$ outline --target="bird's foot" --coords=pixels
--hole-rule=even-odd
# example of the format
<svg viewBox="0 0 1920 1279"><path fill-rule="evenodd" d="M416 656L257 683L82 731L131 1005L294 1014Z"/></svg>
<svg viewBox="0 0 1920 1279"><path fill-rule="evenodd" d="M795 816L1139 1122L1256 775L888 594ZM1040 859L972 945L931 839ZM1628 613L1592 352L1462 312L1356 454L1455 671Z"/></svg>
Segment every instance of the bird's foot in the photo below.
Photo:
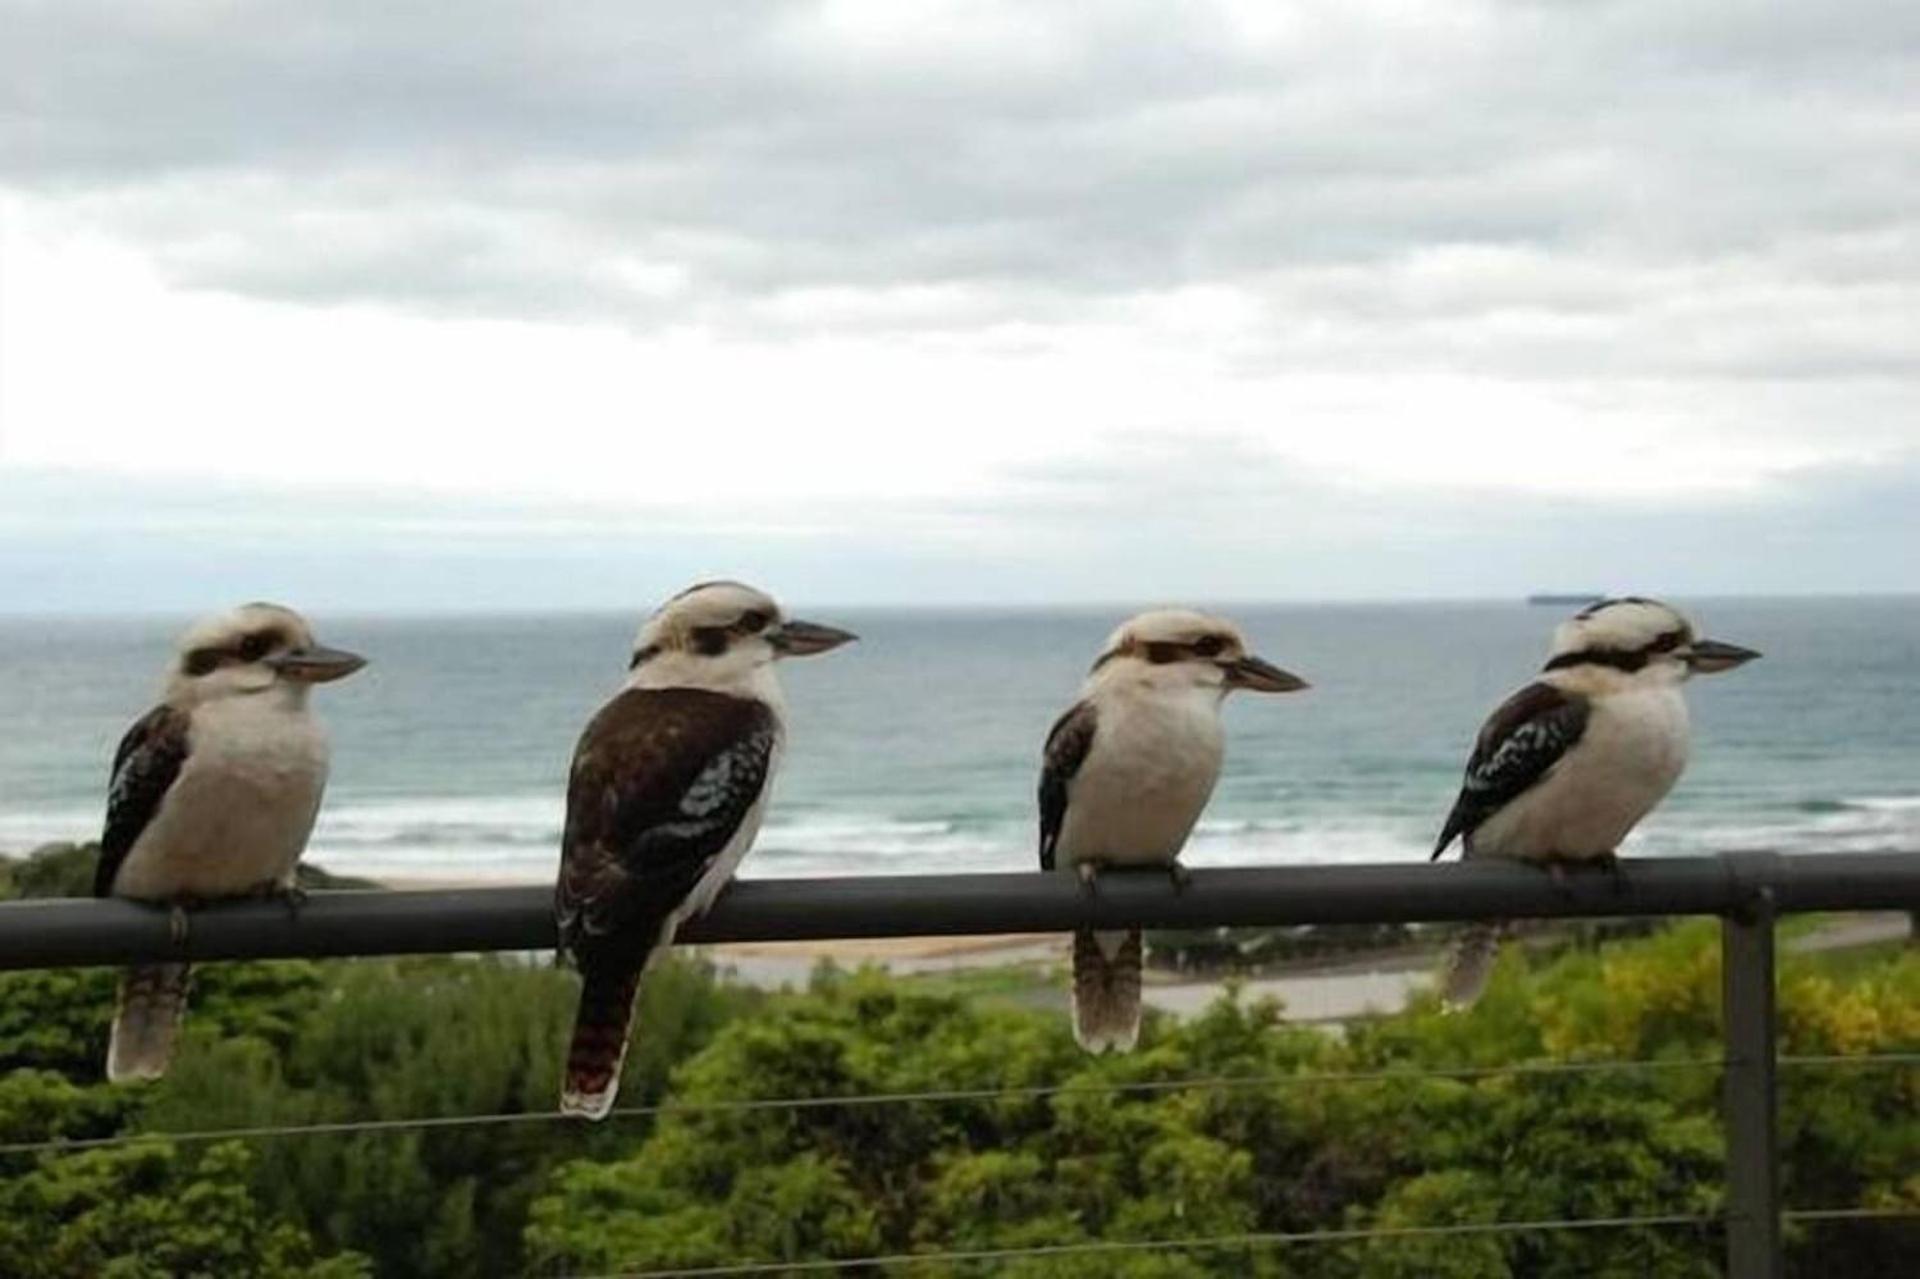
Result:
<svg viewBox="0 0 1920 1279"><path fill-rule="evenodd" d="M1546 859L1544 863L1555 889L1564 895L1572 891L1567 871L1568 861L1556 854Z"/></svg>
<svg viewBox="0 0 1920 1279"><path fill-rule="evenodd" d="M1608 850L1593 859L1594 864L1609 875L1614 891L1618 894L1626 893L1628 886L1628 880L1623 861L1614 850Z"/></svg>
<svg viewBox="0 0 1920 1279"><path fill-rule="evenodd" d="M1167 868L1168 874L1173 890L1177 895L1185 892L1192 882L1192 872L1178 861L1169 864Z"/></svg>
<svg viewBox="0 0 1920 1279"><path fill-rule="evenodd" d="M301 909L306 904L308 892L293 879L283 881L274 879L261 884L254 891L254 896L262 900L280 902L286 910L290 919L297 920Z"/></svg>
<svg viewBox="0 0 1920 1279"><path fill-rule="evenodd" d="M1097 880L1101 867L1099 863L1082 861L1076 864L1076 870L1083 895L1090 896L1098 895Z"/></svg>

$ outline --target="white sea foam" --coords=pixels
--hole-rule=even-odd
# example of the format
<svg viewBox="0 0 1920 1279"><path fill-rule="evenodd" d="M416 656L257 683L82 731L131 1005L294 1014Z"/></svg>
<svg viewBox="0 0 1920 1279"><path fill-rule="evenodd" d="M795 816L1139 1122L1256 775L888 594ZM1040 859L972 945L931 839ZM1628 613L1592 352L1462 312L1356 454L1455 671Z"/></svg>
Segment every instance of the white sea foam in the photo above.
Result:
<svg viewBox="0 0 1920 1279"><path fill-rule="evenodd" d="M1846 800L1841 803L1870 811L1920 814L1920 796L1876 796Z"/></svg>
<svg viewBox="0 0 1920 1279"><path fill-rule="evenodd" d="M330 800L323 810L307 859L337 873L441 880L546 881L554 874L564 814L562 797L550 793L476 797L451 795ZM742 872L747 877L1021 871L1034 865L1034 827L1027 815L962 820L891 815L874 811L805 811L787 816L775 808ZM1920 795L1877 795L1820 803L1743 821L1724 810L1666 809L1632 837L1623 851L1631 855L1682 855L1734 848L1771 848L1787 851L1869 851L1920 848ZM1435 824L1422 818L1355 813L1306 815L1280 820L1228 815L1201 821L1184 856L1191 866L1423 861L1430 850ZM18 853L48 842L97 838L100 811L75 807L0 814L0 850Z"/></svg>

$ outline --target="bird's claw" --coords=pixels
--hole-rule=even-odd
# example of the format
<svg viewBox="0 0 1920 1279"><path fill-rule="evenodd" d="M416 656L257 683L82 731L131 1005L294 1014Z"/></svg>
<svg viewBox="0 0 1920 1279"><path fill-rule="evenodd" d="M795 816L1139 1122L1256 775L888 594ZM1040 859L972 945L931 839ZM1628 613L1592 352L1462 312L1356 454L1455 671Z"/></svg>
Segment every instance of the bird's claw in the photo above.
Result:
<svg viewBox="0 0 1920 1279"><path fill-rule="evenodd" d="M176 947L185 946L190 934L190 920L186 903L182 900L177 900L171 904L169 912L169 936L171 944Z"/></svg>
<svg viewBox="0 0 1920 1279"><path fill-rule="evenodd" d="M1192 882L1192 871L1176 861L1169 864L1168 868L1168 875L1173 890L1177 895L1185 892Z"/></svg>
<svg viewBox="0 0 1920 1279"><path fill-rule="evenodd" d="M1098 894L1097 879L1100 868L1097 863L1089 862L1081 862L1077 864L1076 869L1082 894L1088 896L1094 896Z"/></svg>
<svg viewBox="0 0 1920 1279"><path fill-rule="evenodd" d="M260 885L255 891L257 897L264 900L281 902L290 919L297 920L301 909L307 903L308 891L296 882L290 881L269 881Z"/></svg>

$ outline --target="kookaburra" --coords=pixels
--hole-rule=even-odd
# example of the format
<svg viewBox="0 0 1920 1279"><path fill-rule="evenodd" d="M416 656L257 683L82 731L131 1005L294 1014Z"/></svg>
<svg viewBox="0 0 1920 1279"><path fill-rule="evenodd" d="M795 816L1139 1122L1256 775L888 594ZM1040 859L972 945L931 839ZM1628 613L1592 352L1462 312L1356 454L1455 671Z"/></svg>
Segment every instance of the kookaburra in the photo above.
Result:
<svg viewBox="0 0 1920 1279"><path fill-rule="evenodd" d="M1480 730L1459 795L1432 852L1436 860L1458 836L1468 857L1510 857L1555 869L1579 863L1612 866L1619 843L1671 791L1688 761L1690 728L1682 686L1692 675L1728 671L1760 656L1750 649L1697 637L1690 622L1672 607L1649 599L1629 597L1595 603L1557 628L1543 673L1499 707ZM1473 926L1460 943L1442 979L1443 995L1454 1005L1471 1004L1484 987L1497 951L1498 924Z"/></svg>
<svg viewBox="0 0 1920 1279"><path fill-rule="evenodd" d="M568 1054L560 1110L591 1119L604 1118L616 1097L635 999L646 968L668 949L680 924L704 911L727 883L757 834L783 745L784 702L773 664L780 658L825 652L856 638L844 630L784 617L770 596L742 584L722 581L699 584L670 599L642 626L633 649L626 684L589 722L576 748L570 778L556 906L561 948L581 970L583 985Z"/></svg>
<svg viewBox="0 0 1920 1279"><path fill-rule="evenodd" d="M1163 867L1180 879L1177 857L1207 802L1220 772L1224 748L1220 704L1236 688L1276 694L1304 689L1306 682L1249 653L1239 629L1223 619L1182 609L1141 613L1115 630L1093 666L1079 701L1055 723L1046 741L1039 791L1039 860L1043 870L1073 870L1091 890L1098 871L1110 867ZM1140 1024L1142 937L1139 929L1108 932L1075 932L1072 945L1074 1034L1088 1051L1127 1050L1135 1044Z"/></svg>
<svg viewBox="0 0 1920 1279"><path fill-rule="evenodd" d="M116 751L94 893L174 906L177 929L184 926L183 908L214 899L294 892L294 874L317 814L329 767L327 732L307 704L310 686L348 676L365 664L358 655L319 646L302 616L278 605L255 603L204 621L187 631L169 670L161 703L130 728ZM185 1005L189 968L184 962L131 967L121 980L106 1070L113 1081L157 1078L165 1072Z"/></svg>

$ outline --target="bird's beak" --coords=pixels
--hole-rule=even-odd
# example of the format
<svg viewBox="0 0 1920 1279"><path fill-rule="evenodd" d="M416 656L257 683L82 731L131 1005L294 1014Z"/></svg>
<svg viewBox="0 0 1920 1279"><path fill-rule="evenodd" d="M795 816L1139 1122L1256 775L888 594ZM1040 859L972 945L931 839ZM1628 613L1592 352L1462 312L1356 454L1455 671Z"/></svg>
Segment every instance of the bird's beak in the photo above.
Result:
<svg viewBox="0 0 1920 1279"><path fill-rule="evenodd" d="M853 633L831 626L789 618L770 633L769 639L778 654L785 656L806 656L825 652L857 639Z"/></svg>
<svg viewBox="0 0 1920 1279"><path fill-rule="evenodd" d="M357 654L316 644L302 648L297 648L268 659L266 663L283 676L299 682L315 684L329 682L346 677L366 665L366 659Z"/></svg>
<svg viewBox="0 0 1920 1279"><path fill-rule="evenodd" d="M1761 656L1759 652L1736 645L1708 639L1698 639L1682 651L1683 660L1694 673L1711 674L1733 669Z"/></svg>
<svg viewBox="0 0 1920 1279"><path fill-rule="evenodd" d="M1228 687L1268 693L1283 693L1303 690L1310 686L1307 681L1256 656L1248 655L1220 663L1226 672Z"/></svg>

